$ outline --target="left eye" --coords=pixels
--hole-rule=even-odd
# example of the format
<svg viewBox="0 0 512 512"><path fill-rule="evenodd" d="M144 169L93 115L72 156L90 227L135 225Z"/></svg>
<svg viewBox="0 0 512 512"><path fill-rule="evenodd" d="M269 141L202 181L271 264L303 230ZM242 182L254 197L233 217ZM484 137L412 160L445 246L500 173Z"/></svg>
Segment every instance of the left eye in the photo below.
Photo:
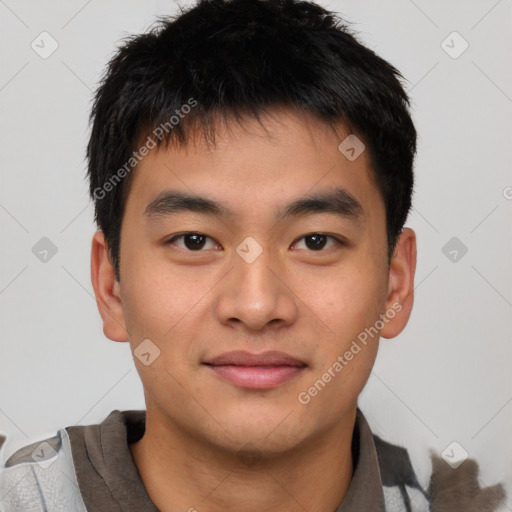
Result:
<svg viewBox="0 0 512 512"><path fill-rule="evenodd" d="M186 234L177 235L166 242L169 244L177 245L180 248L185 250L194 251L199 251L203 249L208 245L207 241L210 241L211 247L206 247L207 248L214 248L218 246L211 238L206 235L199 233L184 233ZM175 242L180 239L183 240L181 244Z"/></svg>
<svg viewBox="0 0 512 512"><path fill-rule="evenodd" d="M303 244L306 246L305 248L311 250L316 251L320 251L326 248L329 248L336 244L340 245L342 243L335 238L331 236L318 233L307 235L298 240L304 240ZM304 247L299 247L299 249L303 249ZM329 245L329 239L331 243Z"/></svg>

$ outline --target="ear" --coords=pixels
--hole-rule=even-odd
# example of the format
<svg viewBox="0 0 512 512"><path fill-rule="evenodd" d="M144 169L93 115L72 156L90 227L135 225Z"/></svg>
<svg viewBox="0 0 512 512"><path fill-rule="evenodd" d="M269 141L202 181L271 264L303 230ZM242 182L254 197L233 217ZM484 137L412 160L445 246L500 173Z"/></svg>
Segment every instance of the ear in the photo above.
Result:
<svg viewBox="0 0 512 512"><path fill-rule="evenodd" d="M390 264L388 287L388 295L386 303L386 309L388 320L381 332L381 337L386 338L392 338L398 335L405 327L409 319L412 310L414 295L414 279L417 253L415 232L409 228L404 228L397 242ZM390 316L392 311L395 316Z"/></svg>
<svg viewBox="0 0 512 512"><path fill-rule="evenodd" d="M109 258L108 249L104 235L102 231L97 231L94 235L92 240L91 257L91 278L97 304L103 323L103 331L106 337L113 341L128 342L128 335L125 324L123 307L120 296L120 284L116 279L115 274L115 270Z"/></svg>

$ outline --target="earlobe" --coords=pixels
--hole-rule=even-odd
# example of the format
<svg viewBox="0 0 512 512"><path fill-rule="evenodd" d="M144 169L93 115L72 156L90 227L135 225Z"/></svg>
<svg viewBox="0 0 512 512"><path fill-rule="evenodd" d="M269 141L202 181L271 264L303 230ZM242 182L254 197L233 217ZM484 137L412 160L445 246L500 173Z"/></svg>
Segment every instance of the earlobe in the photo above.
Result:
<svg viewBox="0 0 512 512"><path fill-rule="evenodd" d="M414 297L414 279L416 264L417 253L415 232L409 228L404 228L396 245L390 264L388 287L388 295L386 303L386 315L388 320L381 332L381 337L386 338L392 338L398 335L405 327L410 317L412 309Z"/></svg>
<svg viewBox="0 0 512 512"><path fill-rule="evenodd" d="M94 235L92 240L91 255L91 278L97 304L103 323L103 331L106 337L112 340L121 342L128 341L128 335L126 330L123 307L121 299L121 291L119 282L116 279L115 270L109 258L108 249L104 235L101 231L97 231Z"/></svg>

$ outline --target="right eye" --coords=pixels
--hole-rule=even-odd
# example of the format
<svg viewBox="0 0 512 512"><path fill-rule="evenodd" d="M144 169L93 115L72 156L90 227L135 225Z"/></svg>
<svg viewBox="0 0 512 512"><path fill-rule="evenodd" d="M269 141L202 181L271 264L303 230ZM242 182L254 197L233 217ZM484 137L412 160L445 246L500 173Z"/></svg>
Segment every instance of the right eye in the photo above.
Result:
<svg viewBox="0 0 512 512"><path fill-rule="evenodd" d="M189 232L173 236L165 244L173 245L177 247L182 250L189 252L203 252L202 250L208 245L208 241L213 244L213 247L208 247L210 248L220 247L213 239L208 236L201 233ZM180 239L181 243L174 243Z"/></svg>

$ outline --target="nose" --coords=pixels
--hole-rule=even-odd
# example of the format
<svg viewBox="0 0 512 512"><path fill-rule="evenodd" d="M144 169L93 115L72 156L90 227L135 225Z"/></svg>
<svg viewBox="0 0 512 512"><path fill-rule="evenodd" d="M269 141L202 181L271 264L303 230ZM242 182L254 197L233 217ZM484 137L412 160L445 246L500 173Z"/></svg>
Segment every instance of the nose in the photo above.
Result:
<svg viewBox="0 0 512 512"><path fill-rule="evenodd" d="M271 260L272 256L269 251L264 251L255 261L249 262L235 254L233 258L233 268L220 283L216 306L217 320L226 325L243 325L246 330L257 331L262 330L271 325L276 327L290 325L296 321L298 313L297 300L291 288L290 277L277 262L274 255L274 261Z"/></svg>

